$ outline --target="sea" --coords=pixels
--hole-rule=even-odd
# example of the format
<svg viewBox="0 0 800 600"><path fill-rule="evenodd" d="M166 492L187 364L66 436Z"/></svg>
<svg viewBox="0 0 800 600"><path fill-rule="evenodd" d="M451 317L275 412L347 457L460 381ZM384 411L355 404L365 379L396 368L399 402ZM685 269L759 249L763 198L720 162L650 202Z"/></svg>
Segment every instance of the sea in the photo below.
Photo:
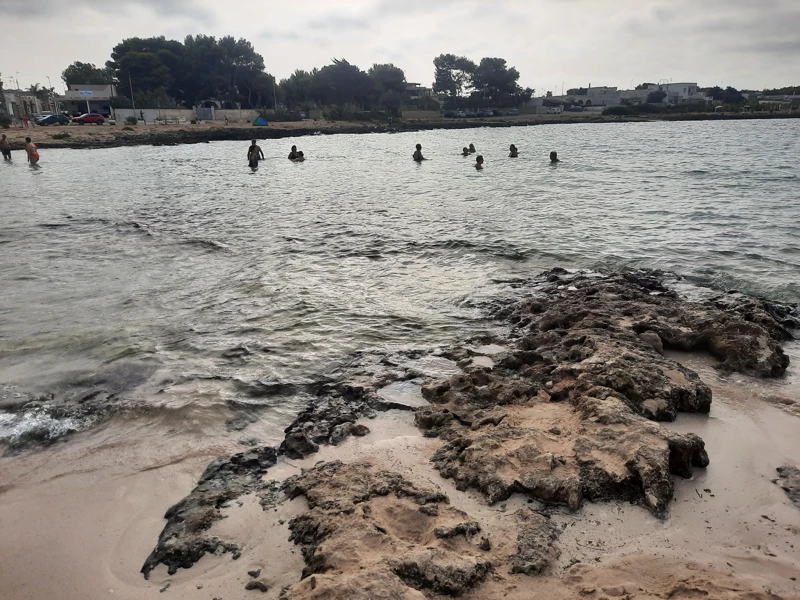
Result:
<svg viewBox="0 0 800 600"><path fill-rule="evenodd" d="M486 319L485 303L508 293L514 282L553 267L601 271L644 268L675 272L690 286L715 291L737 291L791 304L800 300L800 120L607 123L350 135L319 135L259 142L267 158L255 172L246 165L247 142L78 150L42 148L40 168L29 168L20 152L0 169L0 445L12 450L34 441L48 443L75 431L91 431L102 417L73 407L104 402L132 418L146 420L159 410L201 415L219 435L245 435L230 419L237 409L257 415L262 438L279 440L281 430L303 407L313 386L358 354L437 347L469 338L495 326ZM473 142L485 160L483 171L474 169L475 157L461 157L461 149ZM286 160L292 143L306 154L304 164ZM427 161L417 165L410 157L419 142ZM511 143L519 147L519 158L507 157ZM549 152L557 151L562 162L550 164Z"/></svg>

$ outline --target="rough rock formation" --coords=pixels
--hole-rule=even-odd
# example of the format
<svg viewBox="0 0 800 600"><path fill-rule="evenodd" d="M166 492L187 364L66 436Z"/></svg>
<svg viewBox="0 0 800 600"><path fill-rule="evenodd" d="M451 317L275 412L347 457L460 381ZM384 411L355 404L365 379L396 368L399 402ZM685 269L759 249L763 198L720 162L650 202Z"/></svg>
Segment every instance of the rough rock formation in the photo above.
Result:
<svg viewBox="0 0 800 600"><path fill-rule="evenodd" d="M398 474L377 469L368 463L345 464L336 461L321 464L287 480L283 488L288 497L305 496L310 510L292 519L289 525L293 540L300 546L307 566L302 575L307 578L321 574L337 573L335 580L316 578L314 597L342 597L346 590L349 598L385 597L390 598L417 597L409 594L408 588L456 596L478 585L494 567L478 524L461 511L448 505L448 498L436 490L419 488ZM375 596L353 581L382 581L382 596ZM287 598L306 598L306 585L287 593ZM320 585L328 588L325 593L319 592Z"/></svg>
<svg viewBox="0 0 800 600"><path fill-rule="evenodd" d="M231 552L236 559L241 549L237 545L208 535L207 531L213 523L221 518L220 510L224 505L248 492L265 488L260 479L277 460L275 448L264 447L237 454L227 459L217 459L208 466L191 494L168 509L164 517L167 521L156 546L146 560L141 570L145 577L160 563L167 565L169 574L174 574L178 568L189 568L206 553Z"/></svg>
<svg viewBox="0 0 800 600"><path fill-rule="evenodd" d="M777 467L779 478L775 482L781 487L796 506L800 509L800 469L790 466Z"/></svg>
<svg viewBox="0 0 800 600"><path fill-rule="evenodd" d="M709 460L700 437L674 433L653 422L674 420L679 411L708 413L712 394L696 373L663 356L663 349L707 350L721 361L721 368L763 376L782 375L789 361L779 346L783 331L765 307L751 302L745 310L726 310L712 303L692 303L681 300L655 277L646 275L588 276L556 270L546 274L547 283L533 297L504 308L500 315L517 325L517 336L492 367L469 367L461 374L423 386L423 394L433 405L417 409L416 424L428 434L449 441L432 459L443 476L455 479L459 489L478 488L494 503L520 491L540 501L578 508L584 499L640 501L656 515L664 516L674 491L672 475L690 477L693 467L705 467Z"/></svg>
<svg viewBox="0 0 800 600"><path fill-rule="evenodd" d="M619 500L641 503L658 516L665 516L674 491L673 475L687 477L710 462L700 437L675 433L658 422L674 420L678 412L709 413L712 393L694 372L663 355L671 349L707 351L719 359L721 368L770 378L782 374L789 361L778 345L798 323L792 309L734 295L696 303L681 300L652 274L596 276L552 270L533 287L534 296L497 306L494 315L513 324L511 336L480 340L490 351L464 345L440 353L463 369L454 376L451 361L434 376L423 367L422 353L355 359L348 369L320 386L308 408L288 427L280 449L257 448L211 463L190 495L167 511L165 528L142 569L145 577L161 562L171 572L192 566L205 552L239 552L238 546L208 533L228 502L253 491L265 509L301 496L309 506L289 522L291 538L300 548L306 565L301 580L281 592L289 600L352 598L416 600L444 596L479 597L484 587L513 574L540 575L559 555L558 530L547 516L528 507L503 516L502 534L491 530L498 522L476 520L452 505L442 492L366 462L325 462L280 483L261 481L280 454L299 459L317 451L322 444L338 445L348 436L370 433L357 419L391 408L410 408L381 398L376 391L392 381L424 377L422 394L431 404L415 410L415 422L425 435L443 440L431 460L442 476L453 480L458 490L477 489L493 504L520 492L534 500L575 510L586 500ZM800 470L782 466L778 482L799 506Z"/></svg>

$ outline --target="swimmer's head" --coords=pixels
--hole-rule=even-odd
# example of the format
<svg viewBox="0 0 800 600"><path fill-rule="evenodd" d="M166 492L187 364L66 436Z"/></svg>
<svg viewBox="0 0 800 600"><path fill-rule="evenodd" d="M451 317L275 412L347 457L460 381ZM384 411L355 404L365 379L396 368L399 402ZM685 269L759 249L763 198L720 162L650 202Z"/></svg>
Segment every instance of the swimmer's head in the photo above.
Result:
<svg viewBox="0 0 800 600"><path fill-rule="evenodd" d="M551 162L557 162L559 161L557 152L553 151L550 154L550 158Z"/></svg>
<svg viewBox="0 0 800 600"><path fill-rule="evenodd" d="M292 153L293 152L296 152L297 150L296 144L295 146L294 144L291 148Z"/></svg>
<svg viewBox="0 0 800 600"><path fill-rule="evenodd" d="M257 140L253 139L252 141L252 145L256 145L257 144Z"/></svg>
<svg viewBox="0 0 800 600"><path fill-rule="evenodd" d="M510 151L514 151L516 150L516 146L513 144L511 144L510 149Z"/></svg>
<svg viewBox="0 0 800 600"><path fill-rule="evenodd" d="M31 138L30 137L27 137L26 136L25 141L29 143L31 142Z"/></svg>
<svg viewBox="0 0 800 600"><path fill-rule="evenodd" d="M301 151L300 151L297 153L299 157L304 157L304 153Z"/></svg>
<svg viewBox="0 0 800 600"><path fill-rule="evenodd" d="M484 160L483 156L482 155L478 155L476 158L476 163L480 165L483 164Z"/></svg>
<svg viewBox="0 0 800 600"><path fill-rule="evenodd" d="M475 149L475 147L473 143L472 142L469 146L469 149L474 151Z"/></svg>
<svg viewBox="0 0 800 600"><path fill-rule="evenodd" d="M416 150L420 150L422 149L422 145L420 144L416 144Z"/></svg>

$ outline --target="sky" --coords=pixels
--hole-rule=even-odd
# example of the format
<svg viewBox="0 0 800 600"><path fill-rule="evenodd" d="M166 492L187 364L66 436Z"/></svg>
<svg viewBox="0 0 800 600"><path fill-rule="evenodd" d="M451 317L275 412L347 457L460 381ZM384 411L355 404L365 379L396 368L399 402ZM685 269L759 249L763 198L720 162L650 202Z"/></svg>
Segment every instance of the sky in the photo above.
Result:
<svg viewBox="0 0 800 600"><path fill-rule="evenodd" d="M341 57L365 70L374 63L390 62L404 69L408 81L430 86L433 79L433 57L443 53L464 55L478 62L482 57L503 57L521 73L520 85L534 88L538 95L563 88L609 85L625 89L643 82L673 81L756 89L800 85L800 0L306 0L302 2L278 2L274 0L239 0L228 2L193 0L0 0L0 72L6 87L29 86L35 83L46 85L48 75L57 91L62 91L61 72L74 60L104 65L114 45L126 38L161 35L181 41L187 34L229 35L249 39L264 58L267 71L283 79L297 69L311 70Z"/></svg>

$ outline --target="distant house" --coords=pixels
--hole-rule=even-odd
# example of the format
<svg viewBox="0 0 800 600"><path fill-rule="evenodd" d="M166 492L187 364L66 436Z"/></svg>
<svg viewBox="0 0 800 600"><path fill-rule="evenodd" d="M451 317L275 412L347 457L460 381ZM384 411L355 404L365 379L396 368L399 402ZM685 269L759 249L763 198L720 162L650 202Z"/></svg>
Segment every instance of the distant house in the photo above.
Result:
<svg viewBox="0 0 800 600"><path fill-rule="evenodd" d="M433 89L424 87L417 83L408 83L406 87L406 92L411 100L416 100L423 97L430 97L433 93Z"/></svg>
<svg viewBox="0 0 800 600"><path fill-rule="evenodd" d="M710 103L711 99L701 92L697 83L679 82L681 83L674 83L652 84L648 86L647 92L664 92L668 95L664 98L664 103L673 105L684 104Z"/></svg>
<svg viewBox="0 0 800 600"><path fill-rule="evenodd" d="M111 85L71 84L63 96L58 98L63 110L72 114L81 114L87 112L95 112L103 114L109 114L112 112L111 107L111 99L117 95L115 86Z"/></svg>
<svg viewBox="0 0 800 600"><path fill-rule="evenodd" d="M49 110L50 107L40 100L31 92L27 90L13 89L3 89L3 95L5 106L5 113L13 119L18 120L25 118L31 118L33 114L37 114L45 110Z"/></svg>

